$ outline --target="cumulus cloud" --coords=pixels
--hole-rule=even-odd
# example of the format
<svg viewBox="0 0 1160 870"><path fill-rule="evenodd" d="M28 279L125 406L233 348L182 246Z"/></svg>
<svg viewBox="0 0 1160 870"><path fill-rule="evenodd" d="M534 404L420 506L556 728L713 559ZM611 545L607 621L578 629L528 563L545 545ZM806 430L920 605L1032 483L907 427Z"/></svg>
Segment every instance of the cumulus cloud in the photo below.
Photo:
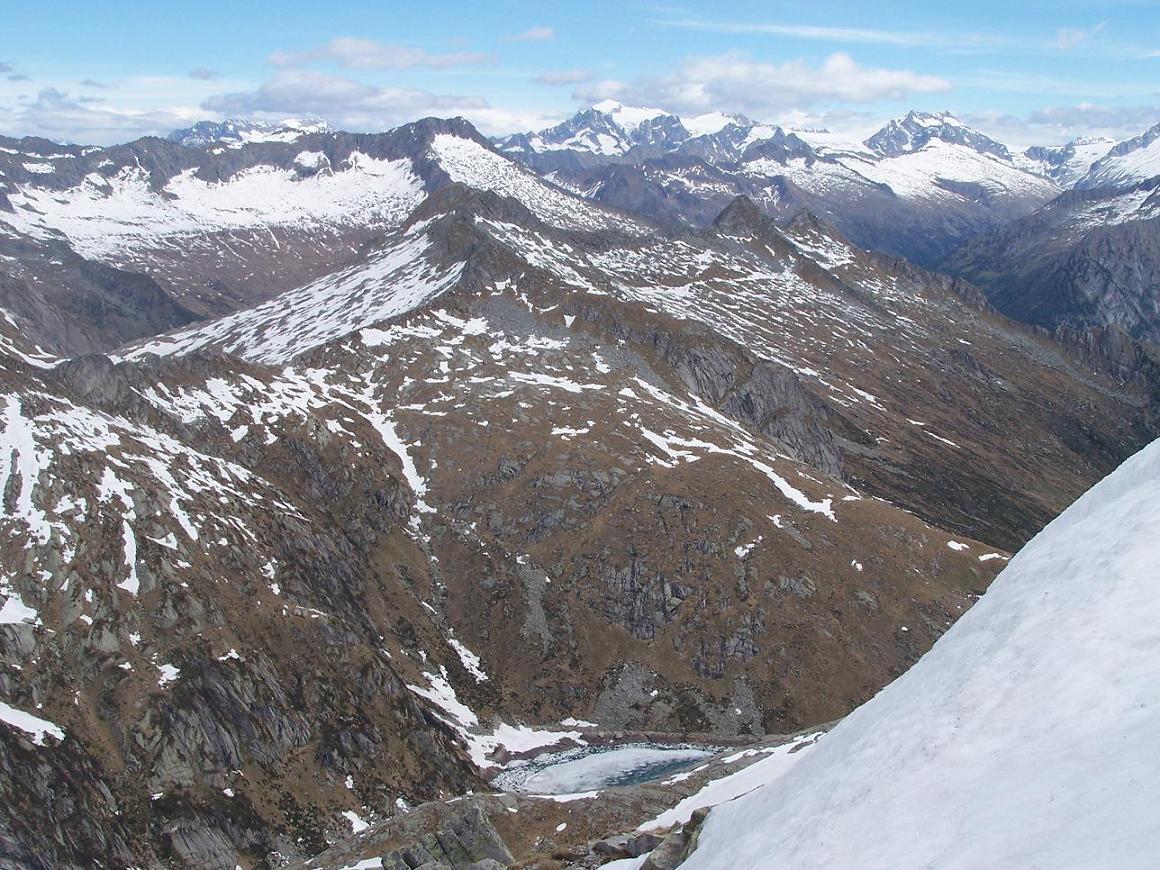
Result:
<svg viewBox="0 0 1160 870"><path fill-rule="evenodd" d="M799 59L780 63L753 60L746 52L732 51L723 54L688 58L672 74L627 85L619 82L603 82L576 90L576 98L594 100L612 97L644 105L660 105L677 112L702 112L716 109L767 117L792 109L801 109L824 102L865 103L888 99L900 99L948 90L952 84L941 77L904 70L861 66L847 53L832 53L817 67Z"/></svg>
<svg viewBox="0 0 1160 870"><path fill-rule="evenodd" d="M272 66L284 68L299 67L318 61L335 63L345 68L367 70L378 69L445 68L472 64L491 63L494 59L491 55L474 52L429 53L424 49L396 43L385 43L370 39L354 37L336 37L321 46L301 52L275 52L266 59Z"/></svg>
<svg viewBox="0 0 1160 870"><path fill-rule="evenodd" d="M537 113L512 111L493 107L482 97L475 95L441 94L422 89L371 86L345 77L304 70L286 69L252 90L215 95L203 102L202 108L216 114L233 117L284 117L288 115L321 117L334 126L350 130L373 131L382 130L426 116L464 116L486 132L509 132L557 120Z"/></svg>
<svg viewBox="0 0 1160 870"><path fill-rule="evenodd" d="M187 124L198 114L196 109L163 109L144 111L109 106L103 98L74 95L56 88L42 88L35 96L18 99L15 105L0 108L0 126L16 135L34 135L58 141L104 144L126 141L146 135L157 135Z"/></svg>
<svg viewBox="0 0 1160 870"><path fill-rule="evenodd" d="M188 74L191 79L203 81L212 81L220 78L220 73L216 70L209 68L201 67L193 70Z"/></svg>
<svg viewBox="0 0 1160 870"><path fill-rule="evenodd" d="M522 32L507 37L507 41L542 41L554 39L556 35L554 30L551 26L535 25Z"/></svg>
<svg viewBox="0 0 1160 870"><path fill-rule="evenodd" d="M554 85L577 84L589 81L596 77L592 70L576 68L578 69L551 70L541 73L533 78L537 83Z"/></svg>
<svg viewBox="0 0 1160 870"><path fill-rule="evenodd" d="M608 79L590 83L576 89L572 94L573 98L585 102L593 103L611 99L623 99L631 101L630 96L632 89L630 85L621 81Z"/></svg>
<svg viewBox="0 0 1160 870"><path fill-rule="evenodd" d="M96 89L109 89L110 85L101 82L91 78L86 78L80 82L80 85L84 87Z"/></svg>

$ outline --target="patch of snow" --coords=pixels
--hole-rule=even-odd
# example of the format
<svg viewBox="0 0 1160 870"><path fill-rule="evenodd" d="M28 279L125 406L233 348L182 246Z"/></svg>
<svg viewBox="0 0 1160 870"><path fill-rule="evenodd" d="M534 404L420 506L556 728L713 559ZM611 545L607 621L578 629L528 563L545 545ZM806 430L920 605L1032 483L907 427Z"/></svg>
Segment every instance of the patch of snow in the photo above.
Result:
<svg viewBox="0 0 1160 870"><path fill-rule="evenodd" d="M45 736L50 736L59 741L63 740L65 736L64 732L60 727L49 721L13 707L0 700L0 721L27 734L32 735L33 743L39 746L43 746Z"/></svg>
<svg viewBox="0 0 1160 870"><path fill-rule="evenodd" d="M369 823L362 818L354 811L347 810L341 813L348 821L351 825L352 833L356 834L360 833L370 827Z"/></svg>

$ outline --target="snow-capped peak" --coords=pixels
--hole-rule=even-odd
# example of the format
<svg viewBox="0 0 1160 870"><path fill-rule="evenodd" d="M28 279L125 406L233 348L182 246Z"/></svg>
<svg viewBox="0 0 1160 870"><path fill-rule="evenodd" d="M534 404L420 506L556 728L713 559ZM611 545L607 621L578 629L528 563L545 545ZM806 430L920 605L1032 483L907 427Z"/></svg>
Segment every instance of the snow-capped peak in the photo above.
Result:
<svg viewBox="0 0 1160 870"><path fill-rule="evenodd" d="M895 157L921 150L933 140L938 140L1009 160L1010 155L1006 147L965 124L950 112L926 113L911 111L901 119L894 119L865 141L866 146L883 157Z"/></svg>
<svg viewBox="0 0 1160 870"><path fill-rule="evenodd" d="M935 113L928 113L911 110L905 117L904 121L913 124L925 127L937 128L945 125L963 127L967 126L952 113L946 110Z"/></svg>
<svg viewBox="0 0 1160 870"><path fill-rule="evenodd" d="M191 148L199 148L215 143L223 143L232 147L261 142L292 142L304 135L328 131L329 127L325 121L315 118L287 118L277 121L260 121L236 119L228 119L220 122L212 121L203 121L186 128L173 131L166 138L170 141Z"/></svg>
<svg viewBox="0 0 1160 870"><path fill-rule="evenodd" d="M621 129L630 133L644 122L672 114L660 109L641 107L626 106L614 100L606 100L591 106L594 110L610 116Z"/></svg>
<svg viewBox="0 0 1160 870"><path fill-rule="evenodd" d="M686 128L694 137L715 134L730 125L745 127L751 126L751 122L742 116L727 114L717 110L707 113L691 117L682 117L682 122Z"/></svg>
<svg viewBox="0 0 1160 870"><path fill-rule="evenodd" d="M1101 137L1077 137L1060 147L1032 146L1016 157L1016 162L1033 172L1051 178L1065 187L1071 187L1088 172L1093 164L1108 153L1115 140Z"/></svg>

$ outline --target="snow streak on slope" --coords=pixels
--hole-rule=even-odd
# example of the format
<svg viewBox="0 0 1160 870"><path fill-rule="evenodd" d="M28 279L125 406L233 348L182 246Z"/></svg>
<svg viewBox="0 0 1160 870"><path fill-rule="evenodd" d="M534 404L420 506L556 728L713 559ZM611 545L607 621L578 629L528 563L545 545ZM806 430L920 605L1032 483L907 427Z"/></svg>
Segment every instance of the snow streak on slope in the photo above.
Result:
<svg viewBox="0 0 1160 870"><path fill-rule="evenodd" d="M491 151L474 141L449 134L435 136L431 148L443 168L453 180L481 190L489 190L518 200L545 222L562 228L593 231L614 230L638 235L647 231L646 227L630 219L590 204L552 186L530 171Z"/></svg>
<svg viewBox="0 0 1160 870"><path fill-rule="evenodd" d="M236 538L252 543L255 535L242 521L221 512L221 500L232 498L284 511L297 513L270 484L239 465L190 449L166 434L41 393L0 396L0 406L5 408L0 436L0 490L16 492L12 507L0 502L0 533L40 548L51 544L60 555L60 576L65 578L60 589L78 598L82 590L68 590L74 573L69 570L78 551L79 531L104 522L117 528L116 537L124 579L116 585L135 597L142 586L137 564L145 541L182 553ZM12 596L4 576L0 573L0 592ZM87 590L85 602L92 603L92 592Z"/></svg>
<svg viewBox="0 0 1160 870"><path fill-rule="evenodd" d="M1080 202L1075 204L1053 203L1041 210L1040 214L1058 210L1065 215L1064 229L1073 233L1081 233L1089 230L1131 222L1151 220L1160 217L1160 184L1155 180L1123 191L1100 191L1101 196L1088 202Z"/></svg>
<svg viewBox="0 0 1160 870"><path fill-rule="evenodd" d="M127 356L136 357L144 353L183 354L209 345L260 362L283 362L302 352L382 320L404 313L440 295L459 278L463 264L440 268L426 259L431 244L425 234L400 235L363 263L326 276L296 290L292 290L256 308L245 310L200 327L159 338L133 349Z"/></svg>
<svg viewBox="0 0 1160 870"><path fill-rule="evenodd" d="M137 167L126 167L110 178L91 172L78 186L61 192L25 185L8 194L14 211L0 211L0 221L41 239L61 232L80 254L103 261L167 245L181 245L183 238L206 233L280 227L312 228L319 224L395 227L422 199L422 183L413 173L410 160L377 160L356 151L338 172L321 172L302 179L296 172L262 165L241 171L226 181L203 182L194 168L174 176L160 192L151 187L148 173ZM300 164L311 159L305 151Z"/></svg>
<svg viewBox="0 0 1160 870"><path fill-rule="evenodd" d="M1160 646L1160 602L1155 584L1160 522L1160 441L1133 457L1069 508L1018 554L977 604L912 669L837 726L800 763L774 783L713 811L687 868L748 866L904 868L1051 867L1146 867L1160 860L1160 817L1154 811L1154 785L1160 777L1160 678L1154 653Z"/></svg>
<svg viewBox="0 0 1160 870"><path fill-rule="evenodd" d="M960 145L934 140L921 149L894 157L877 158L869 154L838 154L828 160L816 161L792 160L785 164L767 159L754 160L743 164L745 171L758 175L784 175L804 190L819 193L830 193L841 190L863 188L876 184L886 185L897 195L906 199L939 201L957 197L945 184L977 184L990 194L1049 198L1058 193L1058 187L1051 181L989 154L984 154Z"/></svg>
<svg viewBox="0 0 1160 870"><path fill-rule="evenodd" d="M875 410L883 410L878 398L826 368L836 355L872 362L871 348L884 333L898 333L893 342L909 347L916 346L920 330L910 316L928 304L912 287L900 286L896 280L856 266L857 250L820 232L799 228L789 240L801 255L781 258L768 250L743 248L744 239L728 238L713 246L661 237L635 246L617 246L587 253L557 244L517 225L488 222L488 228L532 265L554 273L563 283L595 293L607 292L681 319L703 323L760 356L819 383L837 404L848 406L867 404ZM844 279L874 294L874 305L859 303L830 281L808 282L796 270L816 260Z"/></svg>

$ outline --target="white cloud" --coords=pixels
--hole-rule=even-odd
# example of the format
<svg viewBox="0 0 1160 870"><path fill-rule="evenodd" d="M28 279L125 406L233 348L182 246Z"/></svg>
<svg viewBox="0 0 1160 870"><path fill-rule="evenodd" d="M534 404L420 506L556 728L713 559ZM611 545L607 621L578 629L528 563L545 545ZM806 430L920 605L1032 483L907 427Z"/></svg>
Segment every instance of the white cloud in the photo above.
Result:
<svg viewBox="0 0 1160 870"><path fill-rule="evenodd" d="M505 133L555 122L559 118L539 112L511 110L493 107L482 96L472 95L441 94L417 88L377 87L339 76L304 70L285 69L255 88L212 96L201 104L204 109L217 115L233 117L263 117L310 116L322 118L335 127L357 131L380 131L427 116L464 116L486 133Z"/></svg>
<svg viewBox="0 0 1160 870"><path fill-rule="evenodd" d="M595 103L610 99L630 99L629 95L632 89L627 83L615 80L602 80L583 85L573 92L573 98L581 101Z"/></svg>
<svg viewBox="0 0 1160 870"><path fill-rule="evenodd" d="M490 63L495 59L489 54L471 52L428 53L425 49L394 43L384 43L369 39L354 37L336 37L321 46L301 52L274 52L267 59L272 66L285 68L302 66L316 61L329 61L349 69L408 69L421 67L438 69L473 64Z"/></svg>
<svg viewBox="0 0 1160 870"><path fill-rule="evenodd" d="M1136 136L1160 121L1160 105L1112 106L1082 101L1078 104L1049 106L1021 115L992 112L964 114L963 119L1012 146L1022 148L1033 144L1046 145L1062 144L1078 136L1107 137L1118 141Z"/></svg>
<svg viewBox="0 0 1160 870"><path fill-rule="evenodd" d="M54 87L43 87L32 97L18 98L13 106L0 106L0 128L15 136L34 135L58 141L105 144L128 141L146 135L161 135L203 117L203 111L193 106L174 106L143 109L109 104L104 99L86 96L76 96Z"/></svg>
<svg viewBox="0 0 1160 870"><path fill-rule="evenodd" d="M861 66L847 53L830 54L819 67L798 60L776 63L754 60L746 53L733 51L718 55L687 58L672 74L627 85L619 82L604 82L577 90L576 98L593 100L611 97L643 105L660 105L678 112L701 112L715 109L767 117L792 109L803 109L821 103L864 103L887 99L902 99L915 95L949 90L952 84L941 77L904 70Z"/></svg>
<svg viewBox="0 0 1160 870"><path fill-rule="evenodd" d="M535 25L526 30L508 37L508 41L542 41L554 39L556 35L554 30L551 26Z"/></svg>
<svg viewBox="0 0 1160 870"><path fill-rule="evenodd" d="M1104 30L1107 25L1107 21L1102 21L1091 28L1058 28L1056 35L1056 45L1061 50L1069 50Z"/></svg>
<svg viewBox="0 0 1160 870"><path fill-rule="evenodd" d="M589 81L595 77L595 73L591 69L579 69L549 70L539 74L534 79L537 83L557 85L568 84L577 84Z"/></svg>

